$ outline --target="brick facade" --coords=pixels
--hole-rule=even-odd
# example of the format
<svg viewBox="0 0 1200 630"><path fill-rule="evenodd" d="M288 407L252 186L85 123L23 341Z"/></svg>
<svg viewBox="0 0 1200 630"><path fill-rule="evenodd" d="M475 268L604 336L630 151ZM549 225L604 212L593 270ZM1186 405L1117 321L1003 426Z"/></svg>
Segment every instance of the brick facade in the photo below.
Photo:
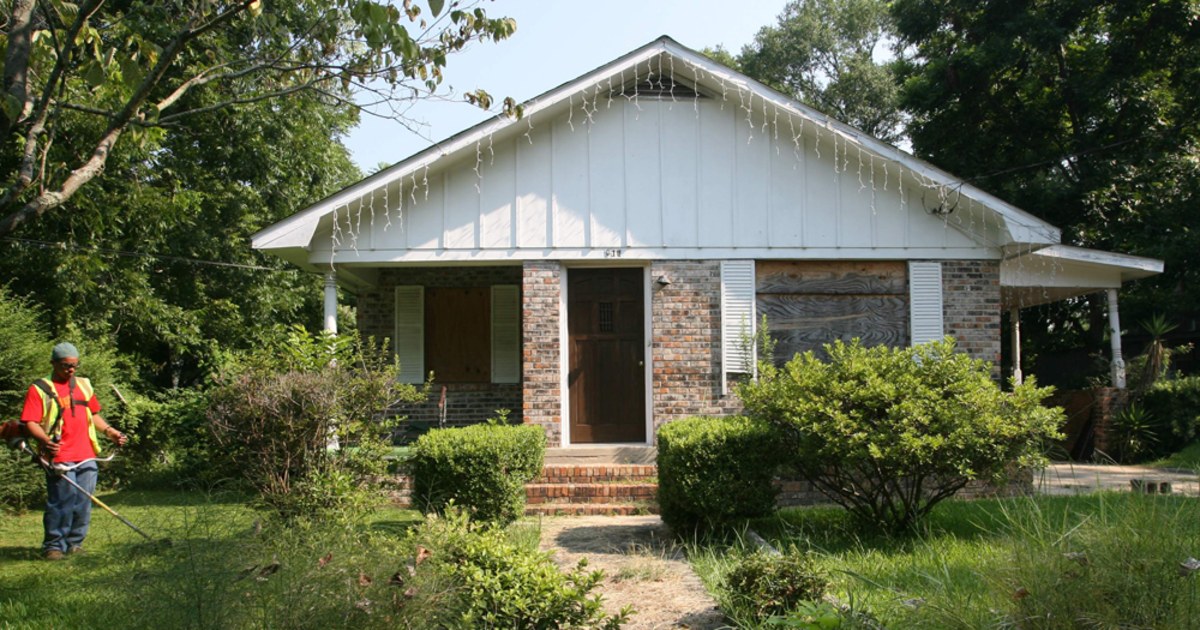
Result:
<svg viewBox="0 0 1200 630"><path fill-rule="evenodd" d="M741 406L731 392L725 396L721 396L721 281L719 261L663 261L652 264L650 278L665 276L671 280L667 286L653 285L651 299L653 374L652 389L654 431L667 422L695 415L726 415L737 411Z"/></svg>
<svg viewBox="0 0 1200 630"><path fill-rule="evenodd" d="M522 274L522 382L522 415L526 423L540 425L546 430L548 447L562 446L561 423L561 399L564 394L561 390L561 328L560 321L563 269L558 261L529 261L524 263Z"/></svg>
<svg viewBox="0 0 1200 630"><path fill-rule="evenodd" d="M436 267L382 269L378 286L358 296L358 325L362 334L391 338L394 326L394 286L415 284L430 287L473 287L518 283L521 287L522 321L522 382L518 384L447 384L447 425L458 426L484 421L498 409L510 409L512 419L544 427L550 447L562 445L562 399L566 394L561 388L561 321L563 266L559 261L526 261L522 267ZM657 261L651 265L650 278L667 277L671 283L651 286L652 406L655 432L666 422L695 415L726 415L741 410L735 395L721 393L721 282L719 261ZM994 261L946 261L942 263L945 331L956 338L961 349L972 356L992 362L997 379L1000 354L1000 298L999 265ZM436 383L429 401L403 410L418 427L438 424L440 384Z"/></svg>
<svg viewBox="0 0 1200 630"><path fill-rule="evenodd" d="M395 287L401 285L456 288L485 287L495 285L520 285L522 268L515 266L460 266L456 267L413 267L380 269L378 285L358 295L357 323L360 334L378 339L392 338L395 328ZM521 386L516 384L471 383L446 383L446 426L464 426L482 422L495 415L495 410L504 409L511 411L509 418L520 421L522 417ZM442 384L435 378L434 387L427 401L394 409L397 414L407 416L409 422L402 429L405 434L411 436L439 423L440 417L439 403Z"/></svg>
<svg viewBox="0 0 1200 630"><path fill-rule="evenodd" d="M942 261L942 275L945 333L954 336L960 349L972 357L991 362L993 378L999 380L1001 355L1001 323L1000 274L998 261L982 260L966 261Z"/></svg>

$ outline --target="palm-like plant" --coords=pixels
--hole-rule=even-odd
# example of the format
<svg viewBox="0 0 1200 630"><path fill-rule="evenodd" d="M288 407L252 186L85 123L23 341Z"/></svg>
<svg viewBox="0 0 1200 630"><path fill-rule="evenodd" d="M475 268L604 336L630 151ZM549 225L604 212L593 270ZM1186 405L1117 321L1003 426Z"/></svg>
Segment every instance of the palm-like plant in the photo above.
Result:
<svg viewBox="0 0 1200 630"><path fill-rule="evenodd" d="M1145 360L1139 386L1142 391L1148 390L1156 381L1164 375L1169 367L1171 352L1164 343L1163 338L1177 327L1175 323L1169 323L1164 315L1158 313L1149 319L1141 321L1141 326L1152 338L1144 350Z"/></svg>

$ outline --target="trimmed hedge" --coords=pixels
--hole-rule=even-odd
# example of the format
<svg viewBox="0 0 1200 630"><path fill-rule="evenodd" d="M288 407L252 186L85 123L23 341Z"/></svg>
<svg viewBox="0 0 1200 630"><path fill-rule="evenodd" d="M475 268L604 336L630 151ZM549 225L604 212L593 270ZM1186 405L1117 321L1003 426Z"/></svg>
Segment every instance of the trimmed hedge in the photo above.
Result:
<svg viewBox="0 0 1200 630"><path fill-rule="evenodd" d="M542 469L545 451L545 434L541 427L529 425L488 425L432 430L418 439L409 463L413 478L413 497L416 504L427 512L442 513L450 501L468 510L473 519L507 524L523 513L525 499L524 484L534 479Z"/></svg>
<svg viewBox="0 0 1200 630"><path fill-rule="evenodd" d="M774 511L778 489L771 483L785 455L780 437L769 424L743 416L726 417L694 417L668 423L659 430L657 462L659 479L658 496L662 519L676 531L701 527L716 527L738 519L768 515Z"/></svg>

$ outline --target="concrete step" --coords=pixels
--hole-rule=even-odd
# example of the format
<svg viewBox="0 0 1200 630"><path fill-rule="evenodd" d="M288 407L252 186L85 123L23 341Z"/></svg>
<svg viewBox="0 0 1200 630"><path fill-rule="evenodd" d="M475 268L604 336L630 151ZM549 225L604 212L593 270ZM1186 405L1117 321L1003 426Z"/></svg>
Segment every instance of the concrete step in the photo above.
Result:
<svg viewBox="0 0 1200 630"><path fill-rule="evenodd" d="M656 449L650 446L638 445L611 445L607 446L575 446L548 448L545 454L545 465L602 465L611 464L652 465L656 463Z"/></svg>
<svg viewBox="0 0 1200 630"><path fill-rule="evenodd" d="M657 484L649 483L594 483L584 484L568 483L562 484L534 483L525 485L527 504L623 503L652 501L656 498Z"/></svg>
<svg viewBox="0 0 1200 630"><path fill-rule="evenodd" d="M653 514L657 513L657 505L651 505L593 504L595 503L577 504L548 504L526 505L525 515L562 516L605 515L618 516Z"/></svg>

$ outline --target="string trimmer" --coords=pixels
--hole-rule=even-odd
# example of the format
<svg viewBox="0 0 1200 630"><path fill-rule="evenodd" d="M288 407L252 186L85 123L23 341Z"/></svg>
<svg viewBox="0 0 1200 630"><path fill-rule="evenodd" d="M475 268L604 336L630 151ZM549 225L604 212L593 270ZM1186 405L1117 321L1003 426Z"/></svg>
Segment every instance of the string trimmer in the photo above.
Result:
<svg viewBox="0 0 1200 630"><path fill-rule="evenodd" d="M148 541L168 545L172 542L168 539L156 540L143 531L91 493L86 490L76 482L64 473L90 461L110 461L113 457L103 458L92 458L69 465L53 465L31 450L23 439L15 440L15 447L19 450L30 455L43 469L57 474L65 481L87 497L98 506L102 508Z"/></svg>

